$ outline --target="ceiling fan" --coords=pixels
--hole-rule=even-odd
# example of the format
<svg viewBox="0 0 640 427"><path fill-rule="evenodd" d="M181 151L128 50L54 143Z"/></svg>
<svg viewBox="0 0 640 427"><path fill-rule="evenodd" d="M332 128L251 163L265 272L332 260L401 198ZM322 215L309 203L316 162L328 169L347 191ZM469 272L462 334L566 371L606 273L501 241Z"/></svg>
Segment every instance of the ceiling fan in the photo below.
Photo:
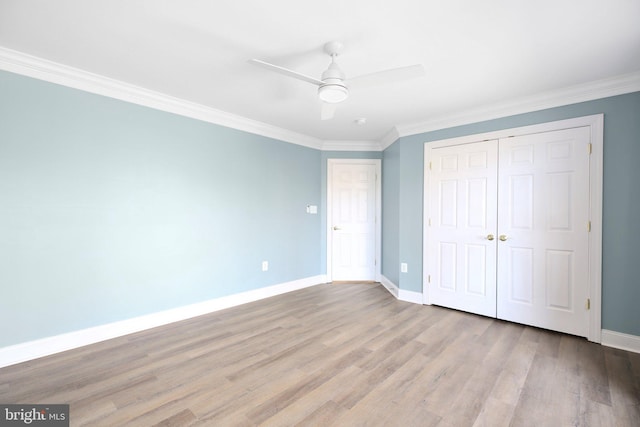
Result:
<svg viewBox="0 0 640 427"><path fill-rule="evenodd" d="M360 87L378 85L425 76L424 66L420 64L390 69L363 75L348 79L338 65L336 59L343 49L343 44L337 41L332 41L324 45L324 52L332 58L328 68L324 71L319 79L273 64L257 59L251 59L249 62L275 72L313 84L318 86L318 99L322 101L321 120L327 120L333 118L336 105L349 97L349 88L356 86Z"/></svg>

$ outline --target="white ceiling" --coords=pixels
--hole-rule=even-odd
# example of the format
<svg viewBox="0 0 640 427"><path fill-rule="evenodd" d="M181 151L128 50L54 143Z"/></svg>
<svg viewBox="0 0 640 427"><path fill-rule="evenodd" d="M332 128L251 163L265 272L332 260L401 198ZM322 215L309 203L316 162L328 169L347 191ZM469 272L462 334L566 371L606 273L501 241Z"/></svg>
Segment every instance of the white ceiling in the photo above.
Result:
<svg viewBox="0 0 640 427"><path fill-rule="evenodd" d="M301 0L239 0L229 1L191 0L0 0L0 46L149 89L318 139L380 141L396 126L412 126L436 118L442 118L497 105L507 105L539 94L640 72L640 0L553 0L521 1L511 0L459 1L395 0L330 0L309 2ZM322 51L323 44L332 40L343 41L345 48L338 61L348 77L422 62L427 72L424 78L352 92L346 102L339 105L335 119L321 122L315 86L273 73L246 62L252 58L262 59L318 78L330 60ZM368 122L361 127L354 120L364 117Z"/></svg>

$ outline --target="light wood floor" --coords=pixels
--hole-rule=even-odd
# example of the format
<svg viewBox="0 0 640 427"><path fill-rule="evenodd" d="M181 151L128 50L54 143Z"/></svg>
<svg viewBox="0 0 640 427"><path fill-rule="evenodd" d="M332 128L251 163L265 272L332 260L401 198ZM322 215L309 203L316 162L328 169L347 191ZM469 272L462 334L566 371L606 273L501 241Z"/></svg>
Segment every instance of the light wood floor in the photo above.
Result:
<svg viewBox="0 0 640 427"><path fill-rule="evenodd" d="M0 403L70 403L71 425L132 426L164 425L269 426L535 426L640 426L640 355L604 347L579 338L436 307L422 306L395 300L382 286L373 284L333 284L314 287L10 367L0 369Z"/></svg>

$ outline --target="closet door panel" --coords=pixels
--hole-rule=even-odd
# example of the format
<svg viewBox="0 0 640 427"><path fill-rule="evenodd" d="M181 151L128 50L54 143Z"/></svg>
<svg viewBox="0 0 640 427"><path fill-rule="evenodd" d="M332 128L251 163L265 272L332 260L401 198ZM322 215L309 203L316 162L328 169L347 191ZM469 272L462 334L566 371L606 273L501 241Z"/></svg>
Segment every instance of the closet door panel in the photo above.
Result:
<svg viewBox="0 0 640 427"><path fill-rule="evenodd" d="M494 317L496 313L496 239L489 240L487 236L496 234L497 192L497 140L455 146L433 149L431 154L431 172L427 195L432 213L429 241L427 245L428 267L430 273L429 295L431 303Z"/></svg>
<svg viewBox="0 0 640 427"><path fill-rule="evenodd" d="M588 321L585 305L588 294L588 239L589 161L588 155L589 128L576 128L502 139L499 143L498 228L497 317L503 319L582 336L587 334Z"/></svg>

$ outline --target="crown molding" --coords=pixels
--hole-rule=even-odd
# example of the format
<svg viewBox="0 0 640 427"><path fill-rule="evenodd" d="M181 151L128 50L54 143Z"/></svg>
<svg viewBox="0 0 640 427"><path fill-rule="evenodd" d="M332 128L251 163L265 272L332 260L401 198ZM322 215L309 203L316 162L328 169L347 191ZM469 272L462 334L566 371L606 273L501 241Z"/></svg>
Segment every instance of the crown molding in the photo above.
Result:
<svg viewBox="0 0 640 427"><path fill-rule="evenodd" d="M395 126L387 132L382 138L380 143L382 151L383 150L384 150L394 143L401 136L398 130L397 126Z"/></svg>
<svg viewBox="0 0 640 427"><path fill-rule="evenodd" d="M219 110L200 104L188 101L79 69L6 48L0 46L0 69L38 79L148 107L251 133L315 149L321 149L323 141L313 137Z"/></svg>
<svg viewBox="0 0 640 427"><path fill-rule="evenodd" d="M319 150L346 151L383 151L401 137L525 113L613 96L640 91L640 72L623 75L582 84L530 96L438 116L425 121L396 125L378 141L340 140L324 140L212 108L96 74L6 48L0 46L0 69L73 88L172 113L243 131Z"/></svg>
<svg viewBox="0 0 640 427"><path fill-rule="evenodd" d="M321 149L324 151L382 151L381 145L379 141L359 140L325 140L322 144Z"/></svg>
<svg viewBox="0 0 640 427"><path fill-rule="evenodd" d="M383 150L396 140L390 141L394 132L398 135L396 139L401 137L494 119L557 107L640 91L640 71L629 74L622 75L546 92L526 97L518 98L477 108L468 109L457 113L441 115L426 121L411 124L397 125L383 140Z"/></svg>

